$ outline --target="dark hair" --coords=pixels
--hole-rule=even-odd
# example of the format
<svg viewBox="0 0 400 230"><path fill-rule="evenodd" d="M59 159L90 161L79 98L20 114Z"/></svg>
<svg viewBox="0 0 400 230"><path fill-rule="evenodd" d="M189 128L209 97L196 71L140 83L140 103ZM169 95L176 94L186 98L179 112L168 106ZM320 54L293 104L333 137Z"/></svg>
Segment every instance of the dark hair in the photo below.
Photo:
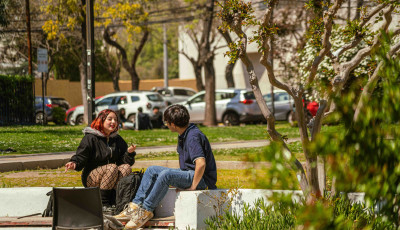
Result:
<svg viewBox="0 0 400 230"><path fill-rule="evenodd" d="M103 133L104 133L103 129L104 125L103 126L104 122L110 113L114 113L116 115L118 124L119 124L119 119L116 112L114 110L108 109L104 109L106 110L102 110L91 124L91 128L95 129ZM117 125L115 130L111 133L118 131L118 125Z"/></svg>
<svg viewBox="0 0 400 230"><path fill-rule="evenodd" d="M179 127L185 127L189 124L190 116L187 109L183 105L175 104L176 105L172 105L167 108L164 113L164 121L170 123L172 123Z"/></svg>
<svg viewBox="0 0 400 230"><path fill-rule="evenodd" d="M157 106L155 106L154 105L153 110L155 109L159 109L157 110L161 109Z"/></svg>
<svg viewBox="0 0 400 230"><path fill-rule="evenodd" d="M143 110L142 107L139 107L138 109L138 113L139 111L140 113L144 111Z"/></svg>

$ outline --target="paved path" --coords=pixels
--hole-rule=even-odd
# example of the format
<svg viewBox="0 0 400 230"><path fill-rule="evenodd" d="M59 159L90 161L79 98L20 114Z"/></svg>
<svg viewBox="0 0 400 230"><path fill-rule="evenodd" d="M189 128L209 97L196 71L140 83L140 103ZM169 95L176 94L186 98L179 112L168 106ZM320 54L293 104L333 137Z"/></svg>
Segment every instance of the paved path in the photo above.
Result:
<svg viewBox="0 0 400 230"><path fill-rule="evenodd" d="M23 155L10 155L0 156L0 172L15 171L28 169L47 168L57 168L65 165L76 151L70 151L68 152L61 152L47 153ZM220 143L212 143L212 150L221 149L244 148L249 148L267 146L270 142L267 140L251 140L249 141L226 142ZM179 167L177 160L162 160L158 161L137 161L133 167L136 168L146 168L151 165L157 165L174 168ZM176 151L176 145L171 146L138 147L136 150L137 154L142 154L157 153L171 151ZM223 161L218 163L217 167L221 169L242 169L252 167L252 163L232 161ZM288 142L300 141L297 137L296 139L290 139Z"/></svg>

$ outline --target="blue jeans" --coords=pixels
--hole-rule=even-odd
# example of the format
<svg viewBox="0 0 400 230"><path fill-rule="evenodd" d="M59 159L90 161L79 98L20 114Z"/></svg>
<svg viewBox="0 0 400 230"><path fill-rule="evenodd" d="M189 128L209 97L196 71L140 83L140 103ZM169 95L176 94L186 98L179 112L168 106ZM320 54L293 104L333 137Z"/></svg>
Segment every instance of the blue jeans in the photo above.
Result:
<svg viewBox="0 0 400 230"><path fill-rule="evenodd" d="M142 179L138 190L132 202L141 206L145 209L149 211L153 211L159 204L166 194L170 186L172 186L181 189L185 189L189 188L192 184L193 177L194 175L194 171L185 171L178 169L173 169L165 167L157 166L150 166L145 172ZM203 178L202 178L198 185L196 189L201 190L206 189L206 185Z"/></svg>

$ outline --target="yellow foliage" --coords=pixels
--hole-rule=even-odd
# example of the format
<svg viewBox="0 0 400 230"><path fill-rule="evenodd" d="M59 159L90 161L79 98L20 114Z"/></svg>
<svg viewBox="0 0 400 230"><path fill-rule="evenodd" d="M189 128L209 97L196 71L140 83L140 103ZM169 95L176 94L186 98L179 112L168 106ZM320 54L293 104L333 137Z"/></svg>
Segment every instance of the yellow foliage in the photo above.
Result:
<svg viewBox="0 0 400 230"><path fill-rule="evenodd" d="M47 35L48 40L51 40L56 38L59 31L59 26L57 22L59 21L56 21L56 24L54 21L50 20L51 21L46 21L42 27L43 30Z"/></svg>
<svg viewBox="0 0 400 230"><path fill-rule="evenodd" d="M77 22L76 18L72 18L70 17L68 18L67 27L72 31L73 31L75 26L77 23Z"/></svg>

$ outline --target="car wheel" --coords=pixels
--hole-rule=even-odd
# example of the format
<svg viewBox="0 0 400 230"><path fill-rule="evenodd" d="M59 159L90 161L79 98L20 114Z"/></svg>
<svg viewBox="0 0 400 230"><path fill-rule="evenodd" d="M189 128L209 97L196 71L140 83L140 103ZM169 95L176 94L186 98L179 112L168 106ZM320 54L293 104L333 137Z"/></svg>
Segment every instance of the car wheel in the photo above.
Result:
<svg viewBox="0 0 400 230"><path fill-rule="evenodd" d="M134 123L135 123L136 119L136 114L131 114L130 116L129 114L128 121Z"/></svg>
<svg viewBox="0 0 400 230"><path fill-rule="evenodd" d="M223 120L224 125L227 126L236 126L240 124L239 117L239 115L234 112L228 112L228 113L224 115Z"/></svg>
<svg viewBox="0 0 400 230"><path fill-rule="evenodd" d="M72 113L70 113L67 118L67 124L71 125L75 125L74 124L71 119L72 115Z"/></svg>
<svg viewBox="0 0 400 230"><path fill-rule="evenodd" d="M43 112L38 112L37 114L36 112L35 119L35 123L38 124L42 124L44 118L43 114L44 116Z"/></svg>
<svg viewBox="0 0 400 230"><path fill-rule="evenodd" d="M83 115L78 115L75 122L75 125L80 125L84 124L84 120Z"/></svg>

